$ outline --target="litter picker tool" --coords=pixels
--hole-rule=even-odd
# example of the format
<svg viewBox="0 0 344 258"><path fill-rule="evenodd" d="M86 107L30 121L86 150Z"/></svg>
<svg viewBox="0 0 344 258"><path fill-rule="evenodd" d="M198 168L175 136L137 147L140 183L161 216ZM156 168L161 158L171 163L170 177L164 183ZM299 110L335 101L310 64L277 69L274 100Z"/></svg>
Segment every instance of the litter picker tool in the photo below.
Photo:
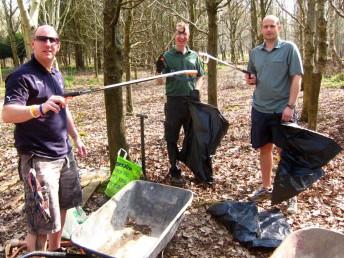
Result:
<svg viewBox="0 0 344 258"><path fill-rule="evenodd" d="M231 64L215 57L207 53L202 52L198 52L199 56L203 57L202 60L204 63L208 63L209 61L209 59L211 59L225 65L233 68L234 69L249 75L250 78L251 73L248 71L244 69L242 69L233 64ZM206 59L203 59L204 58Z"/></svg>
<svg viewBox="0 0 344 258"><path fill-rule="evenodd" d="M73 97L82 95L87 94L89 94L109 89L122 87L133 84L140 83L144 82L161 78L171 77L179 75L183 75L193 77L197 75L197 70L182 70L180 71L172 72L154 76L138 79L128 81L109 85L97 88L89 89L82 89L74 91L68 91L64 92L63 96L68 98L69 97Z"/></svg>

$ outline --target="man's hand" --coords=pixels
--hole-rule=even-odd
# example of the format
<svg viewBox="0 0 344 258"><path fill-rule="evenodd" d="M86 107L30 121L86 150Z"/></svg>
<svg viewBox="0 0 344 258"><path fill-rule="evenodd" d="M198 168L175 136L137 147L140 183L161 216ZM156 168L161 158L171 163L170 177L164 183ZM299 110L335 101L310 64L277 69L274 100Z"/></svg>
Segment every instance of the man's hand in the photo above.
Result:
<svg viewBox="0 0 344 258"><path fill-rule="evenodd" d="M161 73L163 72L166 67L165 59L163 55L163 52L158 58L156 62L156 72L160 74Z"/></svg>
<svg viewBox="0 0 344 258"><path fill-rule="evenodd" d="M245 74L245 80L248 85L256 85L256 78L255 74Z"/></svg>
<svg viewBox="0 0 344 258"><path fill-rule="evenodd" d="M66 101L64 97L55 95L52 95L46 102L42 104L42 108L43 114L45 114L49 111L51 111L55 113L58 113L61 109L66 107Z"/></svg>
<svg viewBox="0 0 344 258"><path fill-rule="evenodd" d="M87 151L85 146L83 142L79 136L78 136L74 138L73 139L74 143L77 149L77 152L78 156L83 157L85 157L87 155Z"/></svg>
<svg viewBox="0 0 344 258"><path fill-rule="evenodd" d="M192 90L190 95L191 99L192 100L198 102L200 102L200 94L199 90L195 89L193 90Z"/></svg>
<svg viewBox="0 0 344 258"><path fill-rule="evenodd" d="M283 111L282 116L282 118L281 118L283 122L291 122L293 119L294 109L293 109L288 106L286 106Z"/></svg>

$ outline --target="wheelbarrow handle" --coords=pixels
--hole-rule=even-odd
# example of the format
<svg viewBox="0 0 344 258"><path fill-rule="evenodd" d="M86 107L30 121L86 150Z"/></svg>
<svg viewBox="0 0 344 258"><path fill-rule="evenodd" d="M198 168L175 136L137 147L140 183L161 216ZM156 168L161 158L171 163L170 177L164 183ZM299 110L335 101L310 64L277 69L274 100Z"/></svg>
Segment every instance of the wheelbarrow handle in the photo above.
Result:
<svg viewBox="0 0 344 258"><path fill-rule="evenodd" d="M78 254L62 252L43 251L42 251L35 251L25 254L19 258L26 258L35 256L40 257L60 257L77 258L82 257L84 258L88 255L86 254Z"/></svg>

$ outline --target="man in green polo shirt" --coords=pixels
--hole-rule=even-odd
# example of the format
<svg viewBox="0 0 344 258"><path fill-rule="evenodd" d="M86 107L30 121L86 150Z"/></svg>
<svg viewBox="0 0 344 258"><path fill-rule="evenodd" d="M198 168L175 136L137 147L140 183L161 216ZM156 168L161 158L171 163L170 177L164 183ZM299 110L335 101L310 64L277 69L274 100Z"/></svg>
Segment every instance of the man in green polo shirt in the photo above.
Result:
<svg viewBox="0 0 344 258"><path fill-rule="evenodd" d="M248 70L252 75L245 77L247 84L252 85L256 85L253 96L251 139L252 147L260 150L260 165L262 176L262 187L251 195L250 199L255 201L271 197L272 190L271 178L273 163L273 150L271 126L276 119L287 122L293 120L297 98L300 88L303 71L302 63L299 51L297 47L294 43L282 40L279 37L281 26L278 18L272 15L268 15L262 20L261 31L264 39L263 43L255 48L250 52ZM296 197L289 204L288 213L296 212Z"/></svg>
<svg viewBox="0 0 344 258"><path fill-rule="evenodd" d="M198 72L196 77L191 77L187 75L183 75L166 78L166 91L167 101L165 104L165 139L167 143L167 148L170 165L169 173L171 177L171 183L175 185L181 185L184 183L178 163L178 158L179 150L177 144L181 127L183 126L184 133L190 120L190 115L188 105L190 99L199 101L199 92L202 82L202 77L204 74L202 63L196 52L188 48L187 43L189 39L189 25L183 22L179 22L176 26L175 39L175 47L170 50L163 53L159 58L156 64L158 73L168 73L183 70L197 70Z"/></svg>

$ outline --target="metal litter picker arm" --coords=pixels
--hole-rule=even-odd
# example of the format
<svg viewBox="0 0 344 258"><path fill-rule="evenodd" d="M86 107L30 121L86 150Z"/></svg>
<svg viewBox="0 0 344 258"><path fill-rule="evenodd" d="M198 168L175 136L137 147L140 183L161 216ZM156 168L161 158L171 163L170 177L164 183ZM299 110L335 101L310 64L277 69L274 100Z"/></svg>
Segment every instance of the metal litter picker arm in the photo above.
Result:
<svg viewBox="0 0 344 258"><path fill-rule="evenodd" d="M231 64L215 57L206 53L202 52L198 52L199 56L205 57L206 59L206 60L202 62L207 63L208 63L209 59L211 59L227 66L234 68L234 69L249 75L250 78L251 73L248 71L244 69L242 69L233 64Z"/></svg>
<svg viewBox="0 0 344 258"><path fill-rule="evenodd" d="M109 89L115 88L122 87L133 84L140 83L148 81L157 79L162 78L170 77L178 75L186 75L192 77L196 76L198 72L196 71L198 70L183 70L179 71L173 72L154 76L138 79L128 81L114 84L105 86L103 87L91 89L83 89L75 91L67 91L62 95L67 98L69 97L73 97L86 94L94 93L99 91L103 91Z"/></svg>

